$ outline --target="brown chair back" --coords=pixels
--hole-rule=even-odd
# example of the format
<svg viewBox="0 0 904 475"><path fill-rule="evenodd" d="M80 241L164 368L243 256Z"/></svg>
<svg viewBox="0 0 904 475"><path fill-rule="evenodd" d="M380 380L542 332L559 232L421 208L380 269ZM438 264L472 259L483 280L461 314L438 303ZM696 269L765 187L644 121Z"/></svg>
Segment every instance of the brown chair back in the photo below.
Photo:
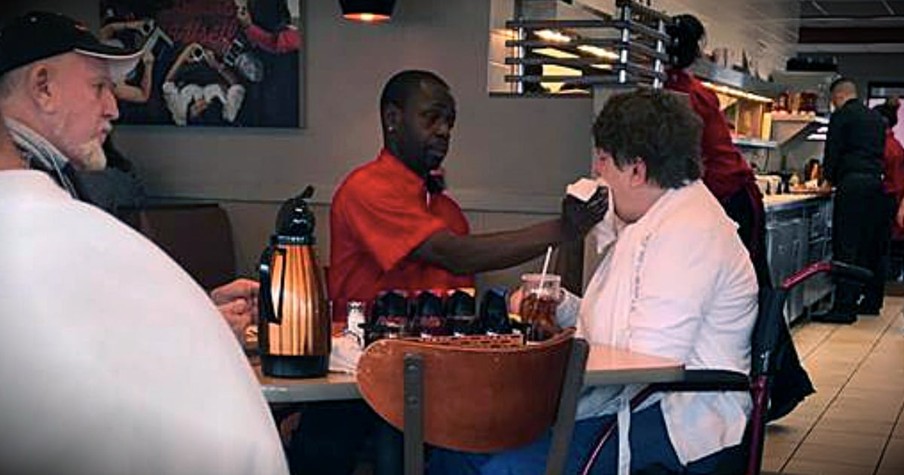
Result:
<svg viewBox="0 0 904 475"><path fill-rule="evenodd" d="M229 282L235 278L236 269L233 238L230 221L225 211L216 204L190 204L186 205L160 205L126 212L123 220L159 246L188 272L202 287L209 290Z"/></svg>
<svg viewBox="0 0 904 475"><path fill-rule="evenodd" d="M369 405L382 417L398 429L404 430L404 357L411 354L419 355L422 362L423 399L423 441L433 445L468 452L485 453L518 447L534 441L555 422L561 393L574 342L573 331L569 330L539 344L497 347L461 346L454 343L438 344L424 341L386 339L375 342L366 349L359 362L357 374L359 390Z"/></svg>

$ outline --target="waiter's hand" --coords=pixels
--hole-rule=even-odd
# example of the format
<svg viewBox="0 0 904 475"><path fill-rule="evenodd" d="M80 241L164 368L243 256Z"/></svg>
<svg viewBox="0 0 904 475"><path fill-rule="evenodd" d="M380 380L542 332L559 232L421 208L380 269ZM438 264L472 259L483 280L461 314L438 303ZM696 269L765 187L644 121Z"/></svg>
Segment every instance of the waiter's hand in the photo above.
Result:
<svg viewBox="0 0 904 475"><path fill-rule="evenodd" d="M217 288L211 292L211 298L220 312L240 341L243 339L245 329L258 321L258 302L259 284L253 280L241 278Z"/></svg>
<svg viewBox="0 0 904 475"><path fill-rule="evenodd" d="M603 219L609 207L608 194L605 189L601 188L586 202L583 202L571 195L566 195L562 202L562 209L561 218L565 233L567 239L576 239L581 238L600 221Z"/></svg>

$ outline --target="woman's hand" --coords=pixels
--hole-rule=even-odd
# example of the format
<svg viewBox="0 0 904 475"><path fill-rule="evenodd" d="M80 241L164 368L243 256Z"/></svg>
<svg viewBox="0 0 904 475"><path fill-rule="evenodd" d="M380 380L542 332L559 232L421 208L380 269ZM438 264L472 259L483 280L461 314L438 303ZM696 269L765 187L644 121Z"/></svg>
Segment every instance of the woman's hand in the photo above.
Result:
<svg viewBox="0 0 904 475"><path fill-rule="evenodd" d="M520 315L520 309L521 303L523 299L523 287L518 287L518 288L509 293L508 308L508 313L513 314Z"/></svg>

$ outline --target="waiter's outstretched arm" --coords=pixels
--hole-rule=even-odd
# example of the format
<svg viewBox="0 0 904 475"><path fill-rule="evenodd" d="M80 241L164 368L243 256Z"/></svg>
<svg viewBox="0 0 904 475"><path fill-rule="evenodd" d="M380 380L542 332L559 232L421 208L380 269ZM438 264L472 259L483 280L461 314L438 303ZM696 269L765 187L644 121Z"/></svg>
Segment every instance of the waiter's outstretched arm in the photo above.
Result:
<svg viewBox="0 0 904 475"><path fill-rule="evenodd" d="M608 207L608 194L600 193L586 203L582 203L571 197L565 198L560 218L542 222L522 229L475 235L460 236L447 231L441 231L431 236L411 253L414 258L421 259L444 268L456 274L469 274L505 268L522 263L543 253L547 246L582 238L592 227L604 217Z"/></svg>

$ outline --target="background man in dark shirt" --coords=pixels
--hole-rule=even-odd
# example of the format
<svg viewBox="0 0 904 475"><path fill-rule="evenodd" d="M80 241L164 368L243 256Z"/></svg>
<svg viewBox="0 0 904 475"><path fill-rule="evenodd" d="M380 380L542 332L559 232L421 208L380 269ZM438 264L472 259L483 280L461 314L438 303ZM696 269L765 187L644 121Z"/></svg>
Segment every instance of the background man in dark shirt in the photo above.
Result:
<svg viewBox="0 0 904 475"><path fill-rule="evenodd" d="M867 108L858 98L856 86L850 79L842 78L835 81L830 88L832 103L836 109L830 120L824 160L826 178L835 188L833 223L833 259L865 267L875 272L874 281L869 284L862 302L858 285L841 280L836 281L835 300L831 312L813 316L813 320L835 323L850 323L856 320L856 313L878 314L883 298L884 273L880 270L883 211L882 179L884 143L884 127L881 115Z"/></svg>

